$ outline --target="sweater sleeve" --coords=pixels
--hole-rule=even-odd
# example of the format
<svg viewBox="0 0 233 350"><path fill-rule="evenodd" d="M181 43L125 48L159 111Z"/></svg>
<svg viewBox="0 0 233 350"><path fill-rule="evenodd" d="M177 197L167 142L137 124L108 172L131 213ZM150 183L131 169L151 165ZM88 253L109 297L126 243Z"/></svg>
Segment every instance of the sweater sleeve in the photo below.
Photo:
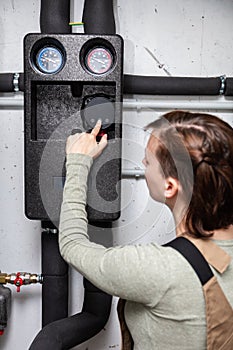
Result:
<svg viewBox="0 0 233 350"><path fill-rule="evenodd" d="M64 259L91 282L99 288L110 294L129 300L153 306L158 302L169 287L168 279L169 280L166 257L164 255L164 250L156 244L119 246L110 248L89 241L86 209L87 183L88 175L93 161L91 157L80 154L68 154L66 163L67 171L62 203L61 210L59 232L59 244L61 253Z"/></svg>

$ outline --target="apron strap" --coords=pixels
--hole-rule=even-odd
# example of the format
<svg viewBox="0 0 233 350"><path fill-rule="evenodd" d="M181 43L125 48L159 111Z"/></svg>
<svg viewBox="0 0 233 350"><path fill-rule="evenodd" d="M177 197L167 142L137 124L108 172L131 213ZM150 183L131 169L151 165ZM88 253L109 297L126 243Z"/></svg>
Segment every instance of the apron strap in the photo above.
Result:
<svg viewBox="0 0 233 350"><path fill-rule="evenodd" d="M208 280L214 276L212 271L210 268L208 263L204 257L198 249L192 242L187 239L183 237L177 237L177 238L163 246L169 246L175 249L181 253L187 260L193 268L195 271L200 280L202 285L203 285L208 282Z"/></svg>

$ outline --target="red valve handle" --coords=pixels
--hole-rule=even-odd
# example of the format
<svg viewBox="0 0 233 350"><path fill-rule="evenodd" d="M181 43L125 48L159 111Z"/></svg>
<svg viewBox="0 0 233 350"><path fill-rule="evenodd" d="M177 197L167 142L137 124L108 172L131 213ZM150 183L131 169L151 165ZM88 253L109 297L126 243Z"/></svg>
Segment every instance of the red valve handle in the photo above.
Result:
<svg viewBox="0 0 233 350"><path fill-rule="evenodd" d="M23 281L21 277L20 278L20 274L19 271L16 275L16 279L14 280L14 284L15 284L17 288L17 292L20 292L20 288L23 284Z"/></svg>

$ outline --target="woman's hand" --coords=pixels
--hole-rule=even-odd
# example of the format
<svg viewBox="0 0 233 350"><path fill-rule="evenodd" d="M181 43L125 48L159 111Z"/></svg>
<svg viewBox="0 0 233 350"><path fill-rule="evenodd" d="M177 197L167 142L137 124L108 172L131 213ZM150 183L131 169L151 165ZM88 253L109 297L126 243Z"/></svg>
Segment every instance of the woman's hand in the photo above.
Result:
<svg viewBox="0 0 233 350"><path fill-rule="evenodd" d="M106 146L107 144L107 134L101 137L100 143L96 141L96 137L98 134L101 128L101 120L98 120L95 126L92 130L91 133L87 133L83 132L84 133L72 135L68 137L66 145L66 154L77 153L88 155L94 158L98 157Z"/></svg>

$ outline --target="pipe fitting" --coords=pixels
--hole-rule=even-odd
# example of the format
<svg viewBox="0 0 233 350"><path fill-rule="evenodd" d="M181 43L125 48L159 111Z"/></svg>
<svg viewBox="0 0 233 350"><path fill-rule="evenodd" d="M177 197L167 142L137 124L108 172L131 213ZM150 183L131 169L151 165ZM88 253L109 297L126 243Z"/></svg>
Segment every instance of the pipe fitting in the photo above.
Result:
<svg viewBox="0 0 233 350"><path fill-rule="evenodd" d="M43 280L43 279L42 275L33 274L25 272L16 272L18 273L13 273L9 274L5 273L0 273L0 284L7 284L5 283L14 284L17 288L17 292L20 292L20 288L22 285L26 285L39 283L42 284Z"/></svg>
<svg viewBox="0 0 233 350"><path fill-rule="evenodd" d="M14 92L19 92L19 82L20 74L18 73L14 73L13 76L13 86Z"/></svg>

